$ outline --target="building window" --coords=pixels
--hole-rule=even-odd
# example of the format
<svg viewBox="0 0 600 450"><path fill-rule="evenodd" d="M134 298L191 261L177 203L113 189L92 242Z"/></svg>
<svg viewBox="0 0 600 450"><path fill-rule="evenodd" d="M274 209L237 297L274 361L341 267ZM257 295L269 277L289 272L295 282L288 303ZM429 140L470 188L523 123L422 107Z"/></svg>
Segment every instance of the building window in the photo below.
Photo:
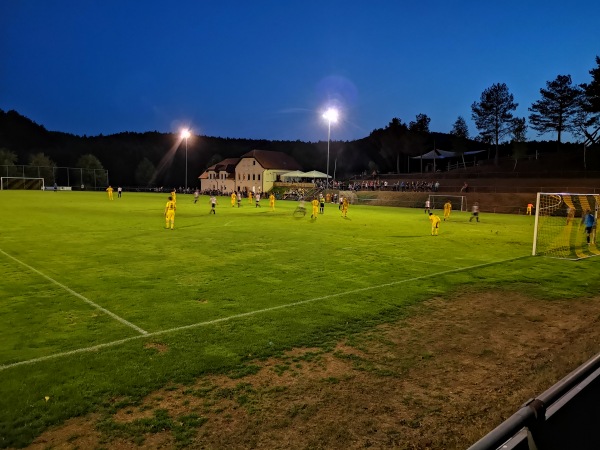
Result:
<svg viewBox="0 0 600 450"><path fill-rule="evenodd" d="M257 175L258 179L257 177L258 181L260 181L260 174Z"/></svg>
<svg viewBox="0 0 600 450"><path fill-rule="evenodd" d="M255 179L255 174L253 174L252 176L253 182Z"/></svg>
<svg viewBox="0 0 600 450"><path fill-rule="evenodd" d="M253 159L253 165L257 164L256 163L255 159L254 161Z"/></svg>

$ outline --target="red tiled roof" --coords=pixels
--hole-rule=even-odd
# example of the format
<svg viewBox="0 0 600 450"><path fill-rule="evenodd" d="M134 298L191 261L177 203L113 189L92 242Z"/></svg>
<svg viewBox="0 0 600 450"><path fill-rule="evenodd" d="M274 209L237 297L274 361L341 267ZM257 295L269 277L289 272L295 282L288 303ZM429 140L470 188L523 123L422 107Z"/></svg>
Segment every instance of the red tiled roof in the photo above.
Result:
<svg viewBox="0 0 600 450"><path fill-rule="evenodd" d="M227 173L227 178L232 178L235 173L235 168L241 158L228 158L224 160L207 168L199 177L201 179L208 179L208 172L214 171L218 173L224 171Z"/></svg>

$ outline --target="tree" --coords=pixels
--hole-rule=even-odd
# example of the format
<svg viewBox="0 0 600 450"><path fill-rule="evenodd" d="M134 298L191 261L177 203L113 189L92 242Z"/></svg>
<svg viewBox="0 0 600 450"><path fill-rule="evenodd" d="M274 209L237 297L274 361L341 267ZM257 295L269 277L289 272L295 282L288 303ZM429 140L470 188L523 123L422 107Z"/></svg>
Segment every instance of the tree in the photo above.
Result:
<svg viewBox="0 0 600 450"><path fill-rule="evenodd" d="M563 132L573 132L577 131L576 120L575 122L577 111L581 104L580 97L582 93L582 89L578 86L572 86L571 75L558 75L556 79L546 83L546 89L540 89L541 99L533 103L529 110L532 112L529 117L530 124L540 135L552 131L557 131L557 150L560 146Z"/></svg>
<svg viewBox="0 0 600 450"><path fill-rule="evenodd" d="M455 122L451 131L450 134L459 138L466 139L470 138L469 137L468 127L465 120L462 116L459 116Z"/></svg>
<svg viewBox="0 0 600 450"><path fill-rule="evenodd" d="M512 156L515 162L513 170L515 170L517 165L518 159L523 157L527 155L526 134L527 128L526 119L517 117L513 121L512 137L511 141L512 145Z"/></svg>
<svg viewBox="0 0 600 450"><path fill-rule="evenodd" d="M583 92L580 98L579 110L576 116L575 121L578 129L577 134L583 135L588 145L594 144L600 142L600 57L596 56L596 61L597 67L589 71L592 76L592 82L579 85Z"/></svg>
<svg viewBox="0 0 600 450"><path fill-rule="evenodd" d="M79 158L76 163L76 167L83 169L86 169L82 173L82 178L81 183L84 185L94 185L92 186L103 185L106 181L105 170L102 164L97 157L91 154L86 154Z"/></svg>
<svg viewBox="0 0 600 450"><path fill-rule="evenodd" d="M154 183L155 171L155 167L149 159L143 158L137 167L135 173L135 177L136 183L140 186L149 186Z"/></svg>
<svg viewBox="0 0 600 450"><path fill-rule="evenodd" d="M390 122L386 128L386 129L390 130L395 133L400 133L400 134L407 131L408 129L407 125L403 123L401 119L397 118L393 118Z"/></svg>
<svg viewBox="0 0 600 450"><path fill-rule="evenodd" d="M33 172L30 172L31 176L44 178L44 183L49 186L55 182L54 171L56 164L48 157L43 153L37 153L30 156L30 161L29 165L33 168Z"/></svg>
<svg viewBox="0 0 600 450"><path fill-rule="evenodd" d="M0 148L0 166L8 166L15 165L15 164L17 160L17 154L11 151L6 148Z"/></svg>
<svg viewBox="0 0 600 450"><path fill-rule="evenodd" d="M452 149L456 152L460 153L462 158L463 166L466 167L464 153L466 150L467 142L469 135L468 128L465 119L460 115L455 122L452 129L450 133L451 137Z"/></svg>
<svg viewBox="0 0 600 450"><path fill-rule="evenodd" d="M0 148L0 173L3 176L16 176L16 169L15 164L17 160L17 154L11 151L6 148Z"/></svg>
<svg viewBox="0 0 600 450"><path fill-rule="evenodd" d="M400 173L400 156L403 152L408 132L408 126L402 122L402 120L398 118L393 118L383 132L379 134L380 155L385 161L388 168L391 168L395 166L396 173Z"/></svg>
<svg viewBox="0 0 600 450"><path fill-rule="evenodd" d="M499 143L505 136L509 134L512 128L513 115L512 111L516 110L518 104L514 103L514 99L513 95L509 93L508 88L505 83L496 83L482 93L479 102L474 102L471 107L472 111L472 118L475 122L477 128L480 132L480 139L485 142L490 140L495 146L495 161L498 165L499 151Z"/></svg>
<svg viewBox="0 0 600 450"><path fill-rule="evenodd" d="M420 114L416 115L416 120L410 122L408 127L411 132L426 133L430 133L429 126L431 119L425 114Z"/></svg>
<svg viewBox="0 0 600 450"><path fill-rule="evenodd" d="M526 119L517 117L513 121L512 135L511 142L526 142L526 132L528 127L526 123Z"/></svg>

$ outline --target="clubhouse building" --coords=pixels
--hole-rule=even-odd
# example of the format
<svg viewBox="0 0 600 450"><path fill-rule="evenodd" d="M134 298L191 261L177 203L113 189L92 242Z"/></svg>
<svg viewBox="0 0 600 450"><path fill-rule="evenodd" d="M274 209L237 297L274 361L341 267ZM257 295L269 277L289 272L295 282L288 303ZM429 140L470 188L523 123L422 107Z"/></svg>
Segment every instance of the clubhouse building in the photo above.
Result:
<svg viewBox="0 0 600 450"><path fill-rule="evenodd" d="M301 166L291 156L281 152L261 150L253 150L237 158L228 158L208 168L199 177L201 191L215 190L225 194L233 192L267 192L272 189L275 182L281 181L281 175L293 171L300 170Z"/></svg>

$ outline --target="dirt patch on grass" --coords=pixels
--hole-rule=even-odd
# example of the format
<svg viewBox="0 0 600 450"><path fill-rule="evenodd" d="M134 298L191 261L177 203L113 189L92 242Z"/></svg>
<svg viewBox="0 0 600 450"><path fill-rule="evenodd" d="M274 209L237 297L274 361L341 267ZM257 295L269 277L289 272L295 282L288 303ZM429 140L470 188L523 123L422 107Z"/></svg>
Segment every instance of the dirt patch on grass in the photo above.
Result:
<svg viewBox="0 0 600 450"><path fill-rule="evenodd" d="M491 292L483 294L468 294L452 299L434 299L415 307L407 319L384 325L341 342L333 349L295 349L280 357L251 363L259 367L253 373L238 379L221 376L203 376L192 386L169 386L149 396L139 405L126 407L107 417L95 415L73 419L39 437L29 448L36 449L106 448L117 449L151 448L266 449L351 449L366 448L435 449L464 449L518 409L524 401L539 394L599 351L600 333L600 298L558 301L533 300L517 293Z"/></svg>
<svg viewBox="0 0 600 450"><path fill-rule="evenodd" d="M144 345L144 348L156 350L159 353L163 353L168 351L168 346L164 344L160 343L153 342L149 342Z"/></svg>

